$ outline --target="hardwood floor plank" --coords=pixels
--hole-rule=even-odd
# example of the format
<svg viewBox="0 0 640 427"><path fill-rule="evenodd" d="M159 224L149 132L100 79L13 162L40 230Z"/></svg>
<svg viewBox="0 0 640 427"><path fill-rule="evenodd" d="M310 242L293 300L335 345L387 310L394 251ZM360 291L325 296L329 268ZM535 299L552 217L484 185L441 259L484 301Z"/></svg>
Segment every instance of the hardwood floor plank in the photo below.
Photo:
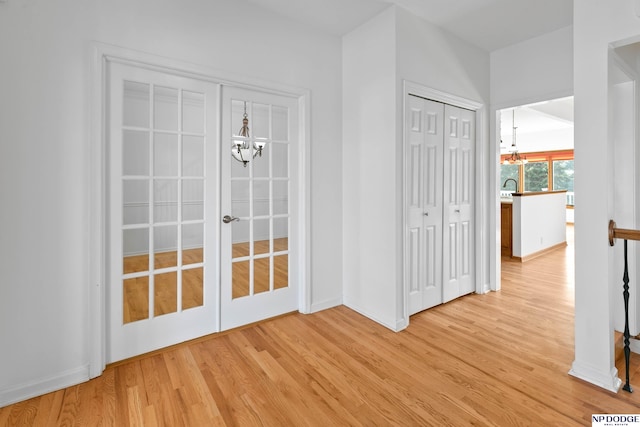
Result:
<svg viewBox="0 0 640 427"><path fill-rule="evenodd" d="M50 426L55 424L61 409L64 396L66 390L59 391L46 394L37 399L37 413L32 425L37 426ZM0 425L6 425L1 423L0 423Z"/></svg>

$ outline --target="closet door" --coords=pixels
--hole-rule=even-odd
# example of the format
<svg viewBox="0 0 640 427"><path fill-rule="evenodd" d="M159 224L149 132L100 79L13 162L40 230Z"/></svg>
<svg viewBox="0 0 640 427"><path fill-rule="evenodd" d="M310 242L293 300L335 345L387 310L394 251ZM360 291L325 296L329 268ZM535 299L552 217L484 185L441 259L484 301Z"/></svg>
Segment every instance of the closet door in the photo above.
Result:
<svg viewBox="0 0 640 427"><path fill-rule="evenodd" d="M473 224L474 168L475 112L414 96L408 96L405 121L406 149L406 193L407 209L406 252L407 278L409 282L409 315L451 300L474 291L473 270Z"/></svg>
<svg viewBox="0 0 640 427"><path fill-rule="evenodd" d="M409 95L406 120L407 150L407 178L408 224L407 237L408 241L409 281L409 309L412 314L442 303L442 253L443 190L444 104Z"/></svg>
<svg viewBox="0 0 640 427"><path fill-rule="evenodd" d="M475 113L469 110L445 105L444 116L444 176L443 261L443 303L474 291L473 237L474 191L474 151L475 129Z"/></svg>

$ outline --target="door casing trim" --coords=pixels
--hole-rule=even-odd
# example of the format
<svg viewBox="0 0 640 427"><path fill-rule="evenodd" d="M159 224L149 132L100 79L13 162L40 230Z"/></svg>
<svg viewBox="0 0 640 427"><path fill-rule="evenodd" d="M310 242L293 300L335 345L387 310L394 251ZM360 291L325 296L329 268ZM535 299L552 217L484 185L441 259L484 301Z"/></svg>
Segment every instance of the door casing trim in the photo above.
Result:
<svg viewBox="0 0 640 427"><path fill-rule="evenodd" d="M300 251L298 255L299 271L298 278L299 285L298 308L301 313L311 312L310 267L310 203L311 197L310 168L310 90L289 85L264 81L260 78L244 77L239 81L236 75L204 66L93 41L91 45L91 78L89 94L90 118L90 146L85 161L88 166L86 171L89 220L86 239L89 261L86 278L88 287L86 340L89 362L89 377L94 378L101 375L106 366L106 302L106 211L106 188L107 170L106 166L107 128L107 66L110 61L227 86L231 86L297 98L300 148L298 154L299 175L298 179L299 245Z"/></svg>
<svg viewBox="0 0 640 427"><path fill-rule="evenodd" d="M408 169L406 148L408 135L404 124L408 113L406 109L408 97L412 95L475 111L476 127L474 209L475 231L474 235L475 267L475 292L481 294L489 291L489 284L484 283L485 271L485 266L496 257L494 252L499 249L493 240L488 241L491 247L489 251L482 251L486 244L486 236L483 232L485 217L484 213L488 202L484 189L487 188L487 175L485 165L485 157L486 135L485 124L486 109L483 103L448 93L413 82L403 79L402 132L402 154L403 158L402 183L402 219L403 299L403 311L404 327L409 325L409 267L408 256L409 252L407 230L408 219L406 191L408 185L407 176Z"/></svg>

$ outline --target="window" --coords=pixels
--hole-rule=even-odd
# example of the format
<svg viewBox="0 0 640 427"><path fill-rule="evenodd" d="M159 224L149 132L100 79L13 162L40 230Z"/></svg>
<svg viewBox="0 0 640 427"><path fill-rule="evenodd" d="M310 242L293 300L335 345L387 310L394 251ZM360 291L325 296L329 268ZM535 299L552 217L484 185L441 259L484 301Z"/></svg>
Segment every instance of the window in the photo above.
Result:
<svg viewBox="0 0 640 427"><path fill-rule="evenodd" d="M574 202L574 160L556 160L552 162L553 174L553 190L567 190L567 205L573 206Z"/></svg>
<svg viewBox="0 0 640 427"><path fill-rule="evenodd" d="M567 190L567 206L574 206L574 167L573 150L565 151L526 153L528 162L523 165L504 164L504 160L510 155L503 155L501 159L501 171L500 192L504 195L505 192L512 192L514 187L512 183L509 183L506 188L503 188L504 183L507 179L512 178L518 181L520 188L529 191Z"/></svg>
<svg viewBox="0 0 640 427"><path fill-rule="evenodd" d="M548 162L530 162L524 165L524 191L547 191L549 188L549 167Z"/></svg>
<svg viewBox="0 0 640 427"><path fill-rule="evenodd" d="M500 177L501 192L517 192L518 190L513 182L508 182L505 188L504 184L507 179L514 179L519 183L519 166L514 164L502 164L501 167L501 179Z"/></svg>

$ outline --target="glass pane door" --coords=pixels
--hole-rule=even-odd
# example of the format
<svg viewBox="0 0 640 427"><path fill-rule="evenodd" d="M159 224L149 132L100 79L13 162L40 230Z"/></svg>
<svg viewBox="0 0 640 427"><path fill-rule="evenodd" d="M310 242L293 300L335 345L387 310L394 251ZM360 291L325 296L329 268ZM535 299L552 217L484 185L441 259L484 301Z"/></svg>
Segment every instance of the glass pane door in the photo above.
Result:
<svg viewBox="0 0 640 427"><path fill-rule="evenodd" d="M110 361L117 360L216 331L215 278L215 230L217 205L215 132L217 87L212 84L118 64L112 64L110 83L109 195L110 214L109 223L111 252L110 259ZM197 319L204 319L201 324L191 325Z"/></svg>
<svg viewBox="0 0 640 427"><path fill-rule="evenodd" d="M228 222L222 223L222 328L233 327L292 310L297 308L297 284L292 281L292 255L295 251L290 238L296 218L294 190L295 186L293 156L297 149L297 115L295 99L225 87L223 95L222 189L223 201L222 213L228 215Z"/></svg>
<svg viewBox="0 0 640 427"><path fill-rule="evenodd" d="M250 123L251 134L247 140L252 147L257 141L265 143L261 153L252 153L252 160L246 164L238 161L231 161L231 214L239 220L232 222L232 298L239 298L288 287L289 183L288 165L289 141L287 133L286 112L282 113L282 107L273 113L272 106L243 100L233 99L231 103L232 115L232 129L241 129L246 106L248 115L253 119ZM271 134L272 126L280 132L275 132L278 139L273 138Z"/></svg>

